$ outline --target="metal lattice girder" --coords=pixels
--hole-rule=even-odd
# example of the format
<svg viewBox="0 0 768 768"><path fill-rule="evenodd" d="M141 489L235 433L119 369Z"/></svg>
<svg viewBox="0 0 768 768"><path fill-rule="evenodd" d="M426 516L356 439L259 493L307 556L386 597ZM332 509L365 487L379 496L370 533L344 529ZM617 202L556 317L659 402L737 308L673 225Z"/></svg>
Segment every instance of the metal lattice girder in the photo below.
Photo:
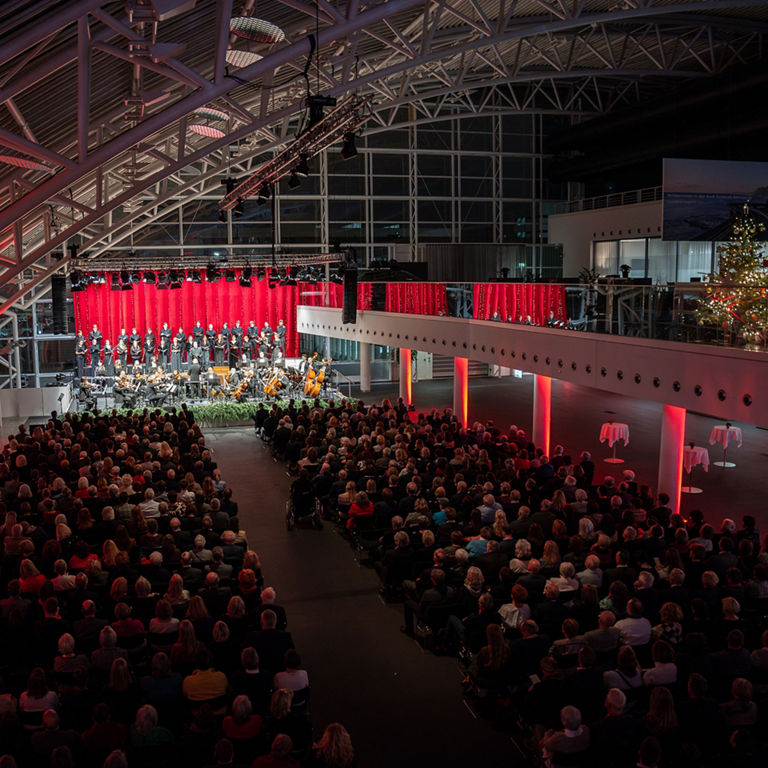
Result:
<svg viewBox="0 0 768 768"><path fill-rule="evenodd" d="M669 82L705 76L761 59L768 15L764 0L591 0L396 0L360 9L359 0L279 0L269 6L270 20L285 30L285 43L248 48L262 58L241 69L226 68L227 47L243 48L228 35L232 1L198 2L194 9L165 21L152 20L150 0L143 19L116 12L114 3L72 0L40 14L41 3L30 3L40 15L34 24L23 25L24 13L0 17L0 151L36 164L31 168L0 166L0 284L3 312L68 261L51 259L49 253L79 233L87 244L105 242L111 237L113 212L120 212L122 222L145 221L148 209L160 211L179 182L179 170L193 163L209 180L231 164L230 147L238 143L244 168L268 146L279 147L292 137L290 120L303 110L306 85L299 75L306 69L310 34L317 35L317 53L309 69L313 89L339 97L355 91L374 95L376 113L366 132L375 132L403 122L397 107L411 104L410 125L433 120L448 112L497 113L508 110L578 114L600 113L658 92ZM215 125L217 139L189 132L195 109L214 107L229 117ZM183 187L192 196L201 193L200 184Z"/></svg>

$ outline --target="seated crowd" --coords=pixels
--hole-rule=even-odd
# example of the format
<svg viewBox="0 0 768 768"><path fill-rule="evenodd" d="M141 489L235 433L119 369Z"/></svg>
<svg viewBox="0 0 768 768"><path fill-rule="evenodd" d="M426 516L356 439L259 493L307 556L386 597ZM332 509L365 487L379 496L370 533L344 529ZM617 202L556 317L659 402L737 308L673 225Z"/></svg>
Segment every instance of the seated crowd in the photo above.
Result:
<svg viewBox="0 0 768 768"><path fill-rule="evenodd" d="M249 548L231 491L223 480L191 412L182 406L180 412L56 416L45 425L11 435L0 459L0 594L0 768L147 767L171 765L264 767L349 766L355 761L348 733L340 724L330 724L314 746L309 710L309 679L287 628L288 618L272 587L265 587L258 554Z"/></svg>
<svg viewBox="0 0 768 768"><path fill-rule="evenodd" d="M765 723L768 719L768 543L761 543L754 518L745 514L741 528L729 517L714 525L697 510L685 518L671 511L668 495L636 482L634 473L595 478L595 466L587 452L574 459L559 444L549 457L513 425L504 433L490 423L463 428L449 410L411 416L401 400L394 406L385 400L380 406L333 404L325 410L294 406L259 410L255 426L298 476L291 489L294 500L313 494L379 571L384 595L404 602L404 630L438 653L457 653L467 666L466 692L492 703L525 731L527 745L550 764L604 766L765 765Z"/></svg>

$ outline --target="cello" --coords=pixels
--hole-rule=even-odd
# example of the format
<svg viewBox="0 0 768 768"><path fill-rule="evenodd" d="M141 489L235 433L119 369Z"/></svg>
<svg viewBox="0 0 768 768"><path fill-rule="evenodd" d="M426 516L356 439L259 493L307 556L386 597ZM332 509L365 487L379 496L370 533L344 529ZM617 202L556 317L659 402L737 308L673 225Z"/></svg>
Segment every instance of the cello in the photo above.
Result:
<svg viewBox="0 0 768 768"><path fill-rule="evenodd" d="M308 362L303 391L304 395L311 396L311 393L314 387L313 383L317 374L313 368L312 365L318 356L316 352Z"/></svg>
<svg viewBox="0 0 768 768"><path fill-rule="evenodd" d="M327 366L331 364L332 358L329 357L327 360L323 360L321 368L314 377L310 386L310 391L305 393L312 397L316 397L319 396L325 378Z"/></svg>

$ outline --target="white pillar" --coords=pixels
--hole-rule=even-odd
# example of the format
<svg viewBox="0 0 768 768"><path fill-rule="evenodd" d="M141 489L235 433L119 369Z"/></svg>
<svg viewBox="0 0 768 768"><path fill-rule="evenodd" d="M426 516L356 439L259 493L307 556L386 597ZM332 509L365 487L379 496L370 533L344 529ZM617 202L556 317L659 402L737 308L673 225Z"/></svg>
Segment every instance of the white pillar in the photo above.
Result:
<svg viewBox="0 0 768 768"><path fill-rule="evenodd" d="M539 448L543 449L545 455L549 456L551 415L551 377L535 374L534 379L533 414L532 442Z"/></svg>
<svg viewBox="0 0 768 768"><path fill-rule="evenodd" d="M404 400L405 404L409 406L413 404L412 389L412 372L411 367L412 353L411 349L400 348L400 370L399 393L400 397Z"/></svg>
<svg viewBox="0 0 768 768"><path fill-rule="evenodd" d="M460 357L454 357L454 376L453 399L453 409L462 426L466 427L468 420L468 358Z"/></svg>
<svg viewBox="0 0 768 768"><path fill-rule="evenodd" d="M360 371L360 392L371 392L371 344L367 342L359 342Z"/></svg>
<svg viewBox="0 0 768 768"><path fill-rule="evenodd" d="M664 404L663 409L661 431L659 460L658 483L657 493L662 492L669 494L670 499L669 506L675 514L680 511L681 492L683 468L683 453L685 445L685 434L686 412L685 408Z"/></svg>

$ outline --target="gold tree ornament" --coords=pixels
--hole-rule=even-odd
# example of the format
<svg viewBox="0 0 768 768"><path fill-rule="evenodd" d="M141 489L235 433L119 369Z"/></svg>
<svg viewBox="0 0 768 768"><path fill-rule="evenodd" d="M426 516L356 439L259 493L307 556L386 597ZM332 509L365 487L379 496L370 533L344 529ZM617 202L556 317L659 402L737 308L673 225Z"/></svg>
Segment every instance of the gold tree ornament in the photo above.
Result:
<svg viewBox="0 0 768 768"><path fill-rule="evenodd" d="M766 290L768 283L768 262L762 252L763 246L755 241L756 234L764 231L763 223L756 223L750 215L749 206L745 203L741 214L734 223L732 240L718 247L718 273L710 275L705 295L700 301L695 313L698 324L723 328L729 343L736 345L756 344L765 345L768 326L768 297Z"/></svg>

